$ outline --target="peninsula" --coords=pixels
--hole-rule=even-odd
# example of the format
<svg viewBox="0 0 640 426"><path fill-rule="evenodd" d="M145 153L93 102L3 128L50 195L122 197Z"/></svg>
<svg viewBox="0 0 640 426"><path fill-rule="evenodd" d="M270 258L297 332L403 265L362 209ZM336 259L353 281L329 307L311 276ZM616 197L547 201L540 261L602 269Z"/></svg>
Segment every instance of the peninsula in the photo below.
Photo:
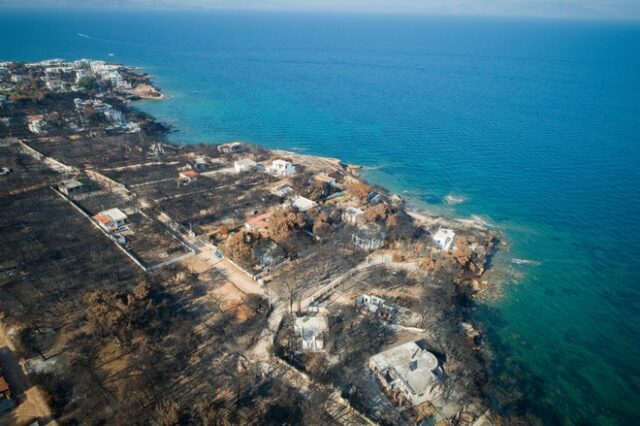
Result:
<svg viewBox="0 0 640 426"><path fill-rule="evenodd" d="M294 424L394 424L489 425L513 422L498 407L483 351L481 331L468 318L474 297L486 285L485 273L501 238L477 222L412 214L402 198L359 178L358 168L334 159L270 150L241 142L183 145L166 142L167 127L130 105L132 100L164 98L147 75L122 65L84 59L71 62L56 59L35 63L0 62L0 378L0 424L155 424L159 425Z"/></svg>

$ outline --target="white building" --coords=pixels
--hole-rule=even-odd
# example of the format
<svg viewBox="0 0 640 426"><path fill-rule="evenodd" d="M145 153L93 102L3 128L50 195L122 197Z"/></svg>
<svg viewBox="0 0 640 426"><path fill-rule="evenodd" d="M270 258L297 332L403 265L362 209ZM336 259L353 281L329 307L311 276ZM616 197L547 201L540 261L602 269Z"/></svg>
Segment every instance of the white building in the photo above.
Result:
<svg viewBox="0 0 640 426"><path fill-rule="evenodd" d="M437 375L441 373L437 358L430 352L421 348L414 342L408 342L382 352L371 357L369 361L369 368L375 373L382 385L391 395L396 402L400 404L407 402L413 405L418 405L424 402L433 400L442 394L441 383Z"/></svg>
<svg viewBox="0 0 640 426"><path fill-rule="evenodd" d="M356 306L359 308L361 313L369 314L373 314L385 320L392 320L400 310L397 306L387 304L384 299L371 295L363 294L356 298Z"/></svg>
<svg viewBox="0 0 640 426"><path fill-rule="evenodd" d="M90 71L86 69L76 69L75 72L75 82L78 83L79 83L82 78L89 77L92 75Z"/></svg>
<svg viewBox="0 0 640 426"><path fill-rule="evenodd" d="M362 221L363 210L355 207L349 207L343 212L342 217L343 221L347 223L355 226Z"/></svg>
<svg viewBox="0 0 640 426"><path fill-rule="evenodd" d="M127 215L118 208L114 208L107 210L105 210L93 216L93 218L102 228L108 232L114 232L123 231L128 229L127 219Z"/></svg>
<svg viewBox="0 0 640 426"><path fill-rule="evenodd" d="M298 339L298 343L301 350L306 351L320 351L324 349L324 335L328 330L328 322L326 316L305 316L301 317L296 317L294 328L295 334Z"/></svg>
<svg viewBox="0 0 640 426"><path fill-rule="evenodd" d="M28 117L28 127L31 132L37 135L40 135L46 133L46 123L44 119L43 115L32 115Z"/></svg>
<svg viewBox="0 0 640 426"><path fill-rule="evenodd" d="M296 198L291 201L291 205L297 210L300 212L304 212L314 208L318 205L313 201L301 196L297 196Z"/></svg>
<svg viewBox="0 0 640 426"><path fill-rule="evenodd" d="M83 100L75 97L74 102L77 111L82 112L85 107L89 106L93 108L96 113L102 114L109 123L116 127L127 127L131 129L135 127L134 123L128 123L128 122L124 114L119 110L113 108L113 106L98 99Z"/></svg>
<svg viewBox="0 0 640 426"><path fill-rule="evenodd" d="M79 181L75 179L68 179L61 182L58 187L60 191L67 195L72 195L77 193L84 192L85 186Z"/></svg>
<svg viewBox="0 0 640 426"><path fill-rule="evenodd" d="M55 79L53 80L47 80L45 84L48 90L53 91L65 91L67 86L66 83L60 80Z"/></svg>
<svg viewBox="0 0 640 426"><path fill-rule="evenodd" d="M271 193L279 197L285 197L288 195L292 194L294 191L291 187L285 184L281 184L271 189Z"/></svg>
<svg viewBox="0 0 640 426"><path fill-rule="evenodd" d="M452 248L454 242L455 232L450 229L441 228L433 235L433 240L443 251L447 251Z"/></svg>
<svg viewBox="0 0 640 426"><path fill-rule="evenodd" d="M113 88L118 89L131 89L131 84L127 81L124 78L118 71L111 71L109 72L102 73L102 79L109 82Z"/></svg>
<svg viewBox="0 0 640 426"><path fill-rule="evenodd" d="M246 172L251 171L256 169L257 165L258 164L254 161L249 159L241 159L234 162L234 168L237 173Z"/></svg>
<svg viewBox="0 0 640 426"><path fill-rule="evenodd" d="M110 105L106 104L109 107L103 111L105 118L116 127L125 127L127 124L127 120L122 112L113 108Z"/></svg>
<svg viewBox="0 0 640 426"><path fill-rule="evenodd" d="M271 165L266 168L266 172L274 176L279 177L286 177L294 175L296 173L296 169L294 165L289 162L284 160L279 159L273 161Z"/></svg>
<svg viewBox="0 0 640 426"><path fill-rule="evenodd" d="M230 142L232 143L223 144L218 146L217 148L219 153L234 153L242 151L245 147L244 143L238 142Z"/></svg>
<svg viewBox="0 0 640 426"><path fill-rule="evenodd" d="M372 313L376 313L381 307L385 305L385 300L381 298L371 295L365 294L361 294L363 295L358 296L356 300L356 305Z"/></svg>
<svg viewBox="0 0 640 426"><path fill-rule="evenodd" d="M383 246L386 239L386 233L380 225L374 223L370 223L362 226L357 229L352 236L352 242L358 247L364 250L376 250Z"/></svg>

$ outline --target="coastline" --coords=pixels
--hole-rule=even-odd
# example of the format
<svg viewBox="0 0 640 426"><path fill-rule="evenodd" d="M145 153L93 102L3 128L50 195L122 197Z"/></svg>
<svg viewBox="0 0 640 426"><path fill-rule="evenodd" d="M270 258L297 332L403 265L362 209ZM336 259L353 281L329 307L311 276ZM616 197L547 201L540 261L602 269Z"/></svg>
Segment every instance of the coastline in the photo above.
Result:
<svg viewBox="0 0 640 426"><path fill-rule="evenodd" d="M460 323L464 325L464 331L470 338L466 340L468 347L480 356L483 374L487 374L487 382L483 387L483 391L493 402L491 409L502 413L512 421L518 421L519 416L511 411L518 400L501 389L493 388L498 378L492 376L494 349L483 336L491 324L480 320L473 312L476 304L494 303L504 297L504 288L507 284L509 272L504 270L497 270L492 261L493 257L498 256L507 248L508 243L502 230L475 214L468 218L445 213L435 213L413 204L411 198L402 197L403 207L409 215L418 223L431 228L443 227L495 233L496 243L490 255L490 268L482 272L489 277L468 286L457 287L458 294L463 297L454 303L461 303L456 308L464 312ZM284 156L297 163L309 163L329 165L333 167L342 167L356 179L381 191L389 197L400 196L396 193L389 191L383 184L359 176L365 166L346 162L336 157L297 152L281 148L266 148L256 142L249 145L267 150L278 156ZM178 146L185 146L178 140L164 140L168 143ZM455 201L447 204L454 205L463 202L458 196ZM217 145L221 142L203 142L197 144Z"/></svg>
<svg viewBox="0 0 640 426"><path fill-rule="evenodd" d="M488 379L482 390L486 392L486 396L493 400L491 408L499 412L503 412L512 420L517 419L518 415L511 412L516 401L502 390L491 388L498 378L492 376L493 348L482 337L484 330L491 327L490 323L482 322L472 313L475 304L492 303L504 297L503 290L509 273L503 270L497 271L492 261L486 272L489 278L469 286L457 287L462 299L454 303L461 303L458 307L464 313L461 324L471 325L465 331L471 338L466 341L470 349L481 356L483 374L487 374ZM470 218L466 218L448 214L434 213L413 204L411 198L406 199L402 197L403 207L410 216L419 223L429 227L451 227L482 232L494 232L498 239L489 258L500 254L508 246L503 232L480 217L474 215ZM339 158L330 156L302 153L282 148L266 148L257 143L249 145L270 151L274 154L294 159L302 163L307 162L319 164L327 164L333 167L342 167L363 183L376 188L390 197L399 195L390 191L381 183L375 182L360 176L361 172L366 167L359 164L347 163ZM178 140L170 140L166 138L168 131L165 135L165 142L178 146L185 146ZM457 197L453 202L447 202L450 206L464 202L464 197ZM198 144L211 145L216 145L220 143L199 142ZM163 93L163 99L169 98L167 94Z"/></svg>
<svg viewBox="0 0 640 426"><path fill-rule="evenodd" d="M457 359L448 359L448 374L456 374L465 376L465 385L456 385L456 401L439 400L437 412L447 413L451 417L462 415L461 407L473 400L475 405L472 416L486 418L485 410L496 410L491 401L491 393L485 394L489 382L486 361L481 354L482 337L476 326L472 325L469 312L473 307L473 296L481 292L486 283L481 279L499 247L501 237L476 220L427 215L407 205L403 199L379 186L374 186L359 177L360 166L345 164L339 159L279 150L269 150L259 146L240 143L241 152L224 152L233 145L184 145L166 141L167 127L148 114L142 113L128 106L128 101L139 96L130 90L120 92L114 91L99 101L91 100L92 93L82 94L89 99L70 102L63 94L47 93L55 99L59 95L59 109L72 114L66 105L74 104L78 115L78 105L93 105L109 113L104 119L118 118L118 124L95 121L96 129L80 131L87 132L85 138L93 144L104 144L108 151L108 143L129 145L124 155L126 160L110 160L99 162L86 169L87 160L80 149L76 154L72 145L57 151L50 151L57 144L73 144L73 133L78 131L70 128L62 137L49 125L44 136L37 128L28 127L35 136L24 133L26 141L17 143L28 146L28 153L40 162L62 164L64 171L79 179L89 178L94 186L101 185L109 192L124 194L129 198L127 211L136 211L150 221L155 213L172 231L168 233L183 246L174 250L190 250L191 256L210 256L210 243L217 254L220 250L231 263L229 267L254 278L265 275L248 272L252 266L233 251L228 229L223 232L219 223L213 228L198 224L192 229L190 221L188 232L183 229L187 224L183 221L176 221L163 210L143 212L143 210L184 195L180 193L182 186L188 191L197 184L191 185L193 180L201 179L224 182L223 187L234 187L233 178L229 179L226 175L241 174L246 170L238 170L238 164L252 164L253 170L268 170L269 162L283 161L309 174L300 173L306 180L299 182L294 177L286 181L308 196L319 188L337 197L336 201L322 192L314 203L314 209L319 203L330 211L322 221L332 220L330 228L347 236L356 245L356 236L360 229L367 230L386 227L396 235L390 242L386 243L386 231L383 235L381 243L368 241L364 247L349 248L354 259L347 258L342 270L337 267L332 271L325 272L327 279L334 278L328 284L328 291L317 296L311 287L304 302L310 306L320 300L334 304L332 290L351 274L361 272L360 262L366 262L366 269L379 265L384 269L410 271L419 277L418 281L436 278L446 281L443 285L454 294L442 293L436 307L420 308L423 316L427 314L443 318L433 330L419 329L421 337L430 336L427 347L435 351L451 352L455 346ZM132 246L124 245L108 231L101 230L111 240L146 272L159 269L173 259L151 264L140 254L130 252ZM144 187L175 179L163 177L172 169L186 161L188 166L179 168L178 186L172 188L174 196L164 197L163 191L146 193ZM322 250L323 244L315 223L321 215L313 214L306 219L298 212L295 221L313 221L304 225L293 225L300 228L290 230L312 236L311 247L321 242L314 250ZM454 246L452 236L443 248L437 248L432 237L443 228L454 228L457 235ZM144 168L150 166L164 166L162 179L148 181ZM372 219L344 219L344 213L350 208L365 210ZM148 77L140 76L146 83L143 91L153 93L154 99L166 98L165 94L153 86ZM61 197L69 202L79 211L92 210L83 201L60 193ZM298 262L294 256L287 261L295 274L309 273L309 268ZM274 290L284 280L282 271L268 270ZM287 206L291 199L270 199L272 212ZM278 330L281 321L285 321L285 305L280 304L279 316L273 316L269 320L278 319L272 328ZM259 177L259 185L272 185L285 176L270 177ZM270 357L264 345L257 345L251 350ZM203 171L196 168L198 158L209 158ZM85 214L100 229L99 217L104 211L92 216ZM301 249L285 242L281 243L288 252ZM242 283L242 278L235 287L253 288L256 284ZM417 309L428 301L418 297L413 309ZM318 188L311 183L320 176L325 182ZM335 252L340 245L337 239L327 249ZM140 152L135 162L126 152ZM240 235L245 235L240 221L241 226L232 229ZM162 161L149 163L147 152L151 152L150 156ZM80 112L86 117L92 116L85 106ZM300 359L284 357L285 361L295 364ZM133 184L127 180L144 178L142 182ZM139 139L127 139L131 133L140 135ZM423 291L420 285L412 284L414 291ZM268 337L277 342L280 337L277 333ZM440 348L438 340L447 341L447 346ZM134 173L125 179L123 173L130 170ZM109 112L118 108L122 116ZM125 67L117 66L125 72L133 72ZM481 404L477 401L481 394L485 400ZM16 143L14 139L5 141L10 145ZM230 194L240 200L244 195ZM125 167L113 167L122 161ZM175 262L180 262L184 256L177 256ZM171 216L181 211L173 209ZM127 239L136 237L126 233ZM156 142L156 136L165 142ZM234 164L230 168L221 164ZM363 410L367 411L372 408L364 406ZM105 107L107 101L114 104ZM176 230L188 236L176 234ZM26 101L27 108L33 108ZM145 163L135 164L143 159ZM131 169L132 160L136 166ZM259 209L249 215L256 215Z"/></svg>
<svg viewBox="0 0 640 426"><path fill-rule="evenodd" d="M632 183L640 180L633 159L639 157L638 128L633 125L638 108L628 95L638 92L634 56L619 54L639 37L615 24L520 22L506 19L489 26L480 19L444 22L426 17L408 26L406 20L389 17L388 22L398 28L397 37L386 37L387 22L319 16L309 21L309 30L300 34L298 19L274 19L265 14L252 18L191 15L201 24L192 26L187 14L159 16L153 27L142 25L135 14L49 13L5 13L4 58L31 62L55 56L70 58L90 57L140 66L170 97L164 102L131 103L178 130L167 138L188 144L244 140L270 147L337 157L364 166L360 175L405 197L410 208L425 209L429 214L468 218L476 212L505 233L509 246L500 249L492 267L506 272L496 280L509 283L499 290L486 289L478 296L484 304L471 313L490 327L485 334L496 349L495 363L507 382L517 377L519 386L504 386L526 395L515 411L535 413L546 424L589 423L628 424L640 417L639 404L632 403L640 371L634 360L640 358L637 325L628 321L638 311L639 291L634 267L640 248L633 239L622 244L611 235L637 235L638 188ZM345 29L321 39L312 30L339 26ZM442 201L450 194L466 197L465 203L450 205ZM77 38L78 24L83 22L93 28L82 31L95 39ZM294 50L277 49L292 43L302 48ZM415 54L409 56L403 46L414 46ZM367 37L348 37L355 29ZM262 48L247 53L247 44ZM434 49L455 55L433 55ZM375 64L394 64L398 67L380 67ZM515 258L539 263L518 263ZM104 152L96 139L96 152ZM483 48L489 55L474 54Z"/></svg>

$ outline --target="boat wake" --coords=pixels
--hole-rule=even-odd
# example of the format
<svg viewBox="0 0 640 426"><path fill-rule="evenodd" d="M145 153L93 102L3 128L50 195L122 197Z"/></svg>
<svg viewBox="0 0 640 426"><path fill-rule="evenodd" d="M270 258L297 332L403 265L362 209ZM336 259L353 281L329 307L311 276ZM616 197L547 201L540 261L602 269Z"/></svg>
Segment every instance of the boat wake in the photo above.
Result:
<svg viewBox="0 0 640 426"><path fill-rule="evenodd" d="M80 37L88 39L90 39L92 38L88 35L81 33L76 34Z"/></svg>
<svg viewBox="0 0 640 426"><path fill-rule="evenodd" d="M527 259L512 258L512 263L520 265L531 265L536 266L540 265L540 262L538 261Z"/></svg>

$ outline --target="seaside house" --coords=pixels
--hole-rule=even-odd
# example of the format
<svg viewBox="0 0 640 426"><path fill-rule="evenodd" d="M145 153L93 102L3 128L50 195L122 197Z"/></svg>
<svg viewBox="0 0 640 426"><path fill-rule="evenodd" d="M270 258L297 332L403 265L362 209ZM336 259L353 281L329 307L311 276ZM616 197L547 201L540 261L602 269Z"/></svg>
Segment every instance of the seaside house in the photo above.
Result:
<svg viewBox="0 0 640 426"><path fill-rule="evenodd" d="M62 181L58 186L59 190L63 193L70 196L79 193L86 191L86 187L79 181L75 179L68 179Z"/></svg>
<svg viewBox="0 0 640 426"><path fill-rule="evenodd" d="M444 228L439 228L437 232L433 235L433 241L439 246L441 250L446 251L450 250L452 248L454 241L455 233L453 230Z"/></svg>
<svg viewBox="0 0 640 426"><path fill-rule="evenodd" d="M326 316L307 316L297 317L295 319L294 331L298 341L299 348L303 351L322 351L324 347L324 335L328 330L328 321Z"/></svg>
<svg viewBox="0 0 640 426"><path fill-rule="evenodd" d="M317 207L317 203L313 201L301 196L298 196L292 200L291 204L294 208L300 212L305 212Z"/></svg>
<svg viewBox="0 0 640 426"><path fill-rule="evenodd" d="M370 223L360 227L352 234L352 243L361 249L369 251L378 249L383 246L386 239L386 231L378 224L374 223Z"/></svg>
<svg viewBox="0 0 640 426"><path fill-rule="evenodd" d="M241 159L234 162L234 168L237 173L239 173L248 172L256 169L257 165L258 164L254 161L249 159Z"/></svg>
<svg viewBox="0 0 640 426"><path fill-rule="evenodd" d="M432 401L442 394L441 382L438 377L442 372L437 359L431 352L421 348L414 342L408 342L382 352L371 357L369 361L369 367L374 373L383 387L398 405L410 404L415 406L428 401Z"/></svg>
<svg viewBox="0 0 640 426"><path fill-rule="evenodd" d="M288 177L293 175L296 173L296 169L294 165L287 161L279 159L272 161L271 165L266 168L266 172L272 176L281 177Z"/></svg>
<svg viewBox="0 0 640 426"><path fill-rule="evenodd" d="M125 78L117 71L110 71L102 74L102 79L109 82L113 88L122 90L131 89L131 84L125 80Z"/></svg>
<svg viewBox="0 0 640 426"><path fill-rule="evenodd" d="M288 185L284 184L280 184L273 188L272 188L270 192L274 195L280 197L285 197L293 193L295 191Z"/></svg>
<svg viewBox="0 0 640 426"><path fill-rule="evenodd" d="M117 208L113 208L111 209L105 210L93 216L93 219L106 231L111 233L116 232L123 231L128 229L127 216L124 212Z"/></svg>
<svg viewBox="0 0 640 426"><path fill-rule="evenodd" d="M240 152L244 150L245 146L243 143L239 142L233 142L225 144L224 144L217 146L218 152L227 154Z"/></svg>

